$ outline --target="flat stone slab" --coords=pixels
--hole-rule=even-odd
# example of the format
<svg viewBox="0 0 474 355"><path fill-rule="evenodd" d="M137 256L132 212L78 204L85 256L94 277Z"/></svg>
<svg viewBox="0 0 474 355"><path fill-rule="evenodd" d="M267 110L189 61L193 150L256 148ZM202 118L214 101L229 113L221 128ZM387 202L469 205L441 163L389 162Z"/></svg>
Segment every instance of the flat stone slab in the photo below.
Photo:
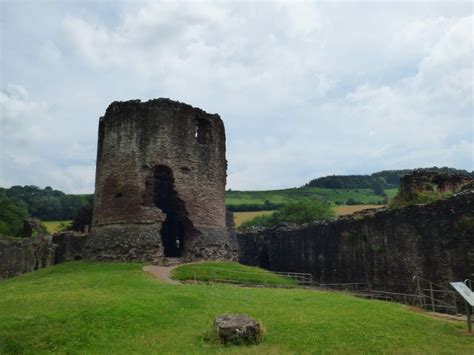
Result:
<svg viewBox="0 0 474 355"><path fill-rule="evenodd" d="M247 344L247 345L260 343L261 337L261 327L259 322L245 314L227 314L216 317L214 321L214 326L220 341L225 344Z"/></svg>

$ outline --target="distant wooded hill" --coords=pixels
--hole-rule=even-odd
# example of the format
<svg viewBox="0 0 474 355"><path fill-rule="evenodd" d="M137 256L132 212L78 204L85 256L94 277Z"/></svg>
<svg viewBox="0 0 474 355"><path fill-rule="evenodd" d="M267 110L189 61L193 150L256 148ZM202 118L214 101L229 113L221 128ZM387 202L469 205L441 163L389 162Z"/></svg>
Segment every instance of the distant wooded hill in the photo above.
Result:
<svg viewBox="0 0 474 355"><path fill-rule="evenodd" d="M416 169L404 169L402 170L387 170L378 172L368 175L336 175L323 177L312 180L303 186L298 188L294 188L277 190L257 191L246 191L228 190L226 193L226 204L228 209L232 211L248 211L273 210L291 201L303 198L320 198L328 201L333 204L338 205L386 204L397 192L400 182L400 178ZM427 171L460 173L474 178L474 172L445 167L442 168L434 167L422 169Z"/></svg>
<svg viewBox="0 0 474 355"><path fill-rule="evenodd" d="M380 186L385 189L398 188L400 183L400 178L414 170L412 169L405 169L401 170L387 170L374 173L370 175L336 175L323 177L314 179L305 185L305 187L315 187L336 189L347 188L345 189L368 188L376 188ZM440 168L436 167L422 169L435 172L442 172L459 173L474 178L474 172L445 167Z"/></svg>
<svg viewBox="0 0 474 355"><path fill-rule="evenodd" d="M10 188L0 188L0 234L13 235L17 235L23 223L24 218L29 216L38 218L42 220L70 220L75 217L79 209L92 203L92 195L81 195L65 194L64 192L47 187L43 189L36 186L14 186Z"/></svg>

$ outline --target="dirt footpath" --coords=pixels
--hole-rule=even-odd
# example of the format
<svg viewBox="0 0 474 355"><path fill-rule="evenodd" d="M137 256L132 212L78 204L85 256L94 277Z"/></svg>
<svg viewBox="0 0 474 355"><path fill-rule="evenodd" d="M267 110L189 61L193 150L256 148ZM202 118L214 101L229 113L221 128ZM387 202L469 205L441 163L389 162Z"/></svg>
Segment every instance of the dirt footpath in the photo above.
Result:
<svg viewBox="0 0 474 355"><path fill-rule="evenodd" d="M171 271L179 265L171 266L170 266L147 265L143 267L143 271L147 272L154 276L157 279L165 283L176 285L180 284L179 282L174 280L170 278Z"/></svg>

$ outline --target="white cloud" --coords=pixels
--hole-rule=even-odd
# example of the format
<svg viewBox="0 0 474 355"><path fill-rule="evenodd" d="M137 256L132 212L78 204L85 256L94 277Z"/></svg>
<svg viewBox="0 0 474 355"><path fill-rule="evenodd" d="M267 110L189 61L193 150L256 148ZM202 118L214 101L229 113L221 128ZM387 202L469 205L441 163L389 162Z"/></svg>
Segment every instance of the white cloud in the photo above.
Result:
<svg viewBox="0 0 474 355"><path fill-rule="evenodd" d="M52 114L49 106L45 103L32 100L28 92L23 86L14 84L7 84L6 90L0 92L1 122L1 130L0 134L1 148L0 183L4 186L16 185L20 184L51 185L67 191L89 192L93 184L94 166L81 156L81 152L88 147L79 147L69 140L69 132L57 133L56 128L58 121ZM81 164L73 164L72 162L83 159Z"/></svg>
<svg viewBox="0 0 474 355"><path fill-rule="evenodd" d="M62 58L62 54L60 50L54 42L50 40L47 40L41 47L39 51L39 58L46 62L47 63L58 63Z"/></svg>
<svg viewBox="0 0 474 355"><path fill-rule="evenodd" d="M48 119L45 103L30 101L26 89L20 85L8 84L6 90L0 93L0 103L2 110L2 135L4 140L14 140L21 144L27 144L43 140L47 137L47 133L44 127L44 121Z"/></svg>
<svg viewBox="0 0 474 355"><path fill-rule="evenodd" d="M220 114L226 124L229 167L229 187L236 189L258 189L297 186L317 176L341 173L368 173L376 170L435 165L472 169L473 59L472 6L459 3L384 3L254 2L144 2L49 4L35 9L35 18L26 20L28 4L9 12L10 22L6 24L6 55L2 58L6 66L0 97L4 106L2 136L9 140L2 158L2 184L32 183L81 192L92 192L97 120L111 101L139 98L170 97ZM22 50L18 43L38 54L39 62ZM36 31L32 37L29 21L34 21ZM6 86L14 81L22 86Z"/></svg>
<svg viewBox="0 0 474 355"><path fill-rule="evenodd" d="M118 27L110 28L70 16L64 19L64 27L76 44L81 55L93 65L99 67L114 66L120 70L128 70L147 82L159 80L163 91L171 93L175 96L196 99L215 95L232 105L236 100L240 103L239 96L259 96L260 101L265 100L267 105L274 102L294 101L308 89L312 90L314 95L324 93L328 86L327 79L318 69L323 41L318 35L322 24L318 9L303 3L299 5L280 4L276 7L263 4L243 4L239 6L228 6L224 3L154 2L125 17ZM254 101L247 104L254 106Z"/></svg>
<svg viewBox="0 0 474 355"><path fill-rule="evenodd" d="M417 19L412 22L408 23L405 27L393 34L391 41L388 46L388 55L392 56L396 56L398 60L408 63L421 60L425 56L431 51L433 47L446 32L456 21L456 19L442 16L423 19Z"/></svg>
<svg viewBox="0 0 474 355"><path fill-rule="evenodd" d="M457 105L468 106L472 108L473 98L473 55L474 51L473 36L474 17L470 16L461 19L452 25L448 30L434 46L427 56L421 62L420 69L417 75L415 84L417 88L422 87L430 94L432 99L445 101L448 100L453 100Z"/></svg>

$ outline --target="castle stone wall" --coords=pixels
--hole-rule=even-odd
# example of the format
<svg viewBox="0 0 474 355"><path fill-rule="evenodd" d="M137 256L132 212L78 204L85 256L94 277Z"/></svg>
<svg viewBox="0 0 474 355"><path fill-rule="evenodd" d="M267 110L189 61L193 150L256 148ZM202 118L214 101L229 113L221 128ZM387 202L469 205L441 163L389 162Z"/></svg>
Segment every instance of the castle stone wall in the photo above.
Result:
<svg viewBox="0 0 474 355"><path fill-rule="evenodd" d="M31 238L15 238L0 236L0 279L19 275L52 265L55 258L55 246L52 241L50 236L39 236Z"/></svg>
<svg viewBox="0 0 474 355"><path fill-rule="evenodd" d="M346 217L324 222L315 223L299 227L282 226L274 229L268 229L238 234L240 249L240 261L245 264L262 266L271 270L280 271L306 272L312 274L316 281L323 283L370 282L376 289L398 291L402 292L413 291L412 276L417 275L449 287L448 281L459 281L474 277L474 192L469 191L431 204L411 206L399 209L378 211L365 216Z"/></svg>

